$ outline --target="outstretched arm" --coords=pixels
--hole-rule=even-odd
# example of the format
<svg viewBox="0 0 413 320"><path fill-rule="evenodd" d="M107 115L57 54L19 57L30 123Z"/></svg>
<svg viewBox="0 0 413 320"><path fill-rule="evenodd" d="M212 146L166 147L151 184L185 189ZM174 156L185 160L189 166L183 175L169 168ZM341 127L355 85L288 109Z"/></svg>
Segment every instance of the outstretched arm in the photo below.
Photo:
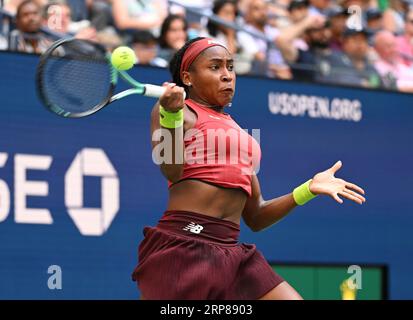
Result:
<svg viewBox="0 0 413 320"><path fill-rule="evenodd" d="M283 196L266 201L262 197L258 179L255 175L252 178L252 196L247 201L242 214L245 223L254 231L259 231L277 222L283 218L293 209L297 206L293 193L290 193ZM341 204L344 201L338 195L361 204L367 200L361 195L365 193L363 189L356 185L334 176L336 172L343 166L340 160L330 168L315 175L309 185L309 191L315 195L322 194L330 196Z"/></svg>

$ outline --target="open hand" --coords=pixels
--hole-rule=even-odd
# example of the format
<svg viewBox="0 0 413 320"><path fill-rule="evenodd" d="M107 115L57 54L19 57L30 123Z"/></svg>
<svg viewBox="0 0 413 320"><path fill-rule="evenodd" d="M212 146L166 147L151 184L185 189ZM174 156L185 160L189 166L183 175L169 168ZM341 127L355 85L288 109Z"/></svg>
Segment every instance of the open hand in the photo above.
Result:
<svg viewBox="0 0 413 320"><path fill-rule="evenodd" d="M338 203L343 203L343 201L338 195L358 203L361 204L367 200L363 196L365 193L363 189L356 185L339 178L337 178L333 175L342 167L342 162L338 161L330 168L326 170L315 175L311 182L309 186L310 190L313 194L321 194L328 195L335 199Z"/></svg>

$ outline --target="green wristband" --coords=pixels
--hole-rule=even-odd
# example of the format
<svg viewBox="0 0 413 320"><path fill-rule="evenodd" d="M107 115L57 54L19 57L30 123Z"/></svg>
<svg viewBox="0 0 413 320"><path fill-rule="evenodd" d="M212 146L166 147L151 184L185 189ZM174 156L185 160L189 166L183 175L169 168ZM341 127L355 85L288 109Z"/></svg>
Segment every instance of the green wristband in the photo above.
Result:
<svg viewBox="0 0 413 320"><path fill-rule="evenodd" d="M184 116L183 109L180 109L180 110L176 112L172 112L165 110L161 105L159 110L160 114L160 125L163 127L171 129L180 127L183 125L184 121Z"/></svg>
<svg viewBox="0 0 413 320"><path fill-rule="evenodd" d="M315 197L317 196L315 195L310 191L309 186L312 179L309 180L293 190L293 197L297 205L303 205Z"/></svg>

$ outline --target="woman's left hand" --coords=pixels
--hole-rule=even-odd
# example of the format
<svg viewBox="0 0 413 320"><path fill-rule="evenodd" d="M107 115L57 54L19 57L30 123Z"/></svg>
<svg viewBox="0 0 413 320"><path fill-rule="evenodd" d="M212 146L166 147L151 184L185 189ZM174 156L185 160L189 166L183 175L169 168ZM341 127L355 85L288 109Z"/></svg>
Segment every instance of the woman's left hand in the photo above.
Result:
<svg viewBox="0 0 413 320"><path fill-rule="evenodd" d="M310 191L314 194L322 194L329 195L339 203L343 203L343 201L338 195L358 203L361 204L367 200L360 194L365 194L364 190L355 184L351 183L339 178L337 178L333 175L342 167L342 162L338 161L330 168L326 170L315 175L312 180L309 186Z"/></svg>

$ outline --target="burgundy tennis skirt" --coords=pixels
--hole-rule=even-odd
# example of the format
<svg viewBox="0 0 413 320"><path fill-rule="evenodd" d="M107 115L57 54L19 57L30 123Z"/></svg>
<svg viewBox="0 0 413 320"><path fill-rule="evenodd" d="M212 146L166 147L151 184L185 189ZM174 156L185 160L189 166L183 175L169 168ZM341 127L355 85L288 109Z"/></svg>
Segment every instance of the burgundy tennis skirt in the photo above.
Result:
<svg viewBox="0 0 413 320"><path fill-rule="evenodd" d="M199 300L212 299L219 300L230 299L237 300L246 299L250 300L260 298L284 280L274 272L260 252L256 249L255 245L238 242L239 230L239 225L235 223L193 212L181 211L166 211L156 227L144 227L144 238L139 247L139 263L132 275L145 299L178 299L182 300L193 299Z"/></svg>

